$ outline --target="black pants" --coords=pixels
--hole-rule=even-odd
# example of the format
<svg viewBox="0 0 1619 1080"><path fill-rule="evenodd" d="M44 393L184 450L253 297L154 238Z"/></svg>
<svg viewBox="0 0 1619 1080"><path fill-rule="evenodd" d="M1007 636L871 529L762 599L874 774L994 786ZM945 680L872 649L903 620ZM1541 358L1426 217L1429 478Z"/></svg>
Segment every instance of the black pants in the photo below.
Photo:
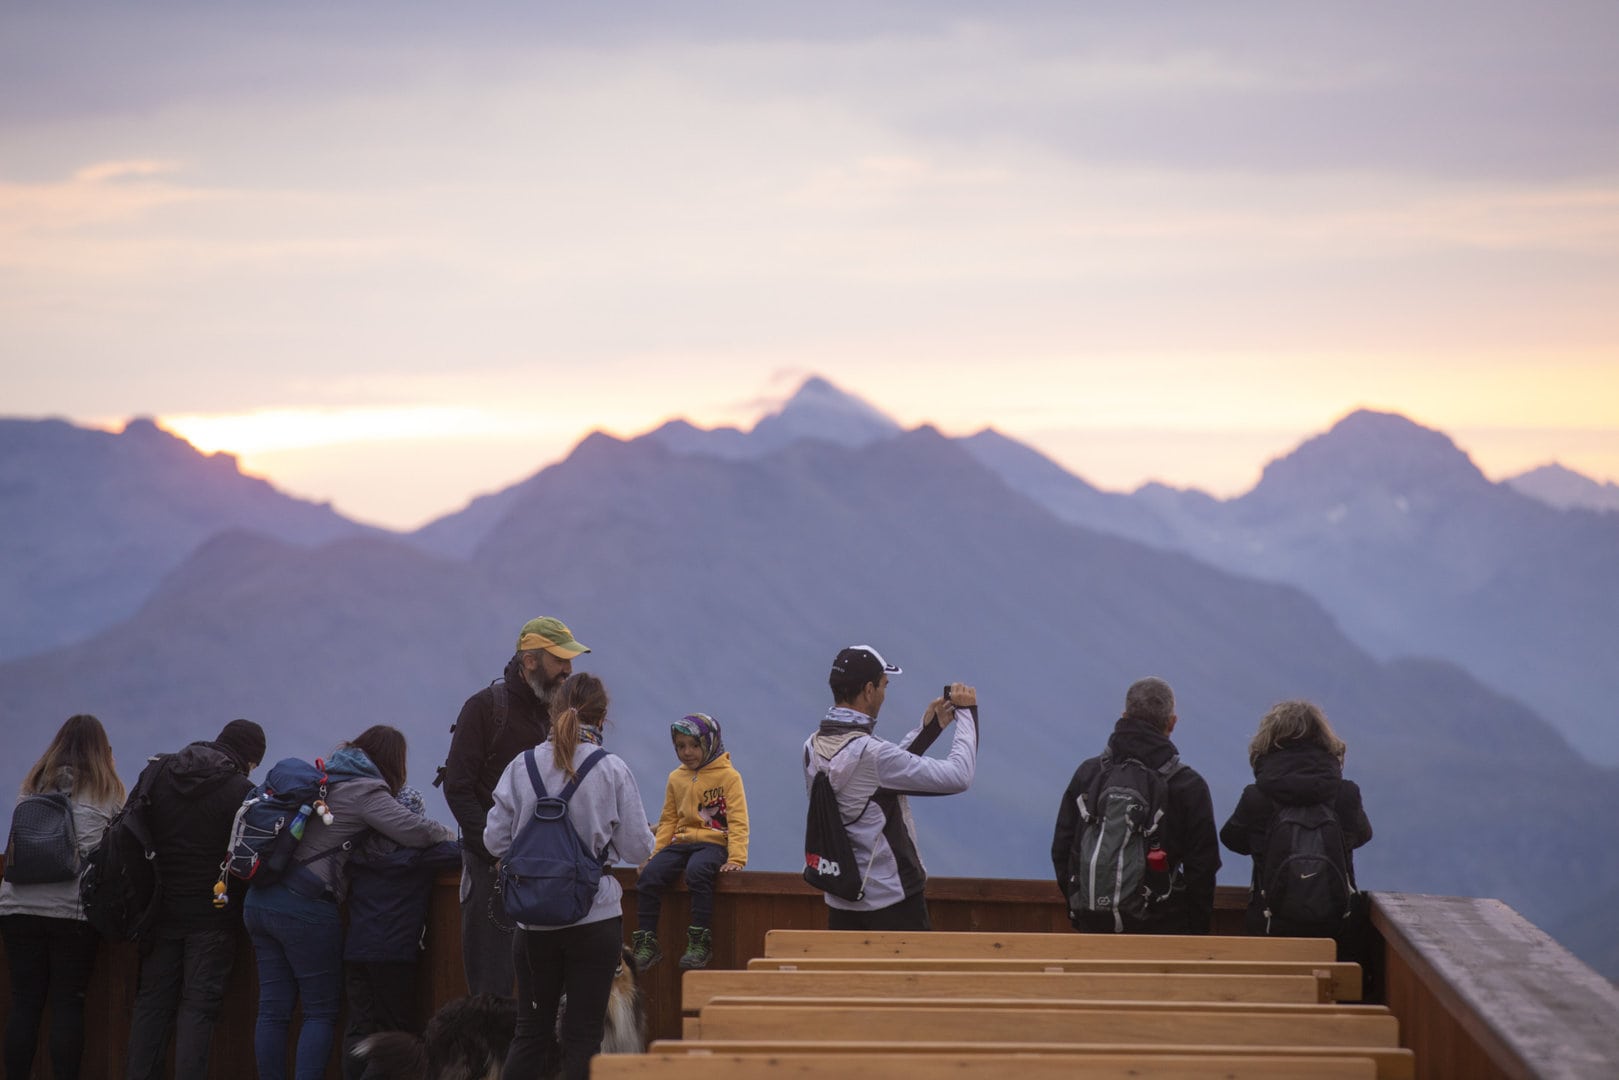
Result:
<svg viewBox="0 0 1619 1080"><path fill-rule="evenodd" d="M163 1074L171 1026L175 1034L175 1080L206 1080L212 1036L235 957L237 934L234 928L197 931L174 937L158 937L143 947L127 1057L126 1080L154 1080Z"/></svg>
<svg viewBox="0 0 1619 1080"><path fill-rule="evenodd" d="M872 911L851 911L828 907L828 930L902 931L931 931L931 923L923 892L918 892L893 905Z"/></svg>
<svg viewBox="0 0 1619 1080"><path fill-rule="evenodd" d="M7 1076L24 1080L31 1075L41 1021L48 1002L52 1014L48 1042L53 1080L78 1080L85 1039L84 1004L100 936L84 920L21 914L0 916L0 933L6 946L12 996L11 1011L5 1028L4 1055Z"/></svg>
<svg viewBox="0 0 1619 1080"><path fill-rule="evenodd" d="M344 966L348 1014L343 1040L343 1073L346 1080L359 1080L366 1072L366 1064L350 1054L352 1047L363 1038L380 1032L399 1031L418 1035L422 1032L416 1005L416 962L346 962Z"/></svg>
<svg viewBox="0 0 1619 1080"><path fill-rule="evenodd" d="M462 962L470 994L487 993L510 998L514 976L513 967L514 932L495 898L497 871L493 862L487 862L465 848L462 853L463 871L461 898Z"/></svg>
<svg viewBox="0 0 1619 1080"><path fill-rule="evenodd" d="M590 1059L600 1050L613 979L621 959L622 918L613 919L545 931L519 930L515 960L518 995L516 1034L504 1064L504 1076L516 1080L548 1076L556 1072L559 1050L563 1080L588 1080ZM560 1034L557 1030L558 1004L565 993L567 1006Z"/></svg>
<svg viewBox="0 0 1619 1080"><path fill-rule="evenodd" d="M656 931L661 911L662 892L681 875L682 869L691 895L690 925L705 928L711 926L714 903L714 882L728 858L727 848L716 843L700 842L696 843L671 843L654 855L641 870L637 883L638 903L637 921L639 929Z"/></svg>

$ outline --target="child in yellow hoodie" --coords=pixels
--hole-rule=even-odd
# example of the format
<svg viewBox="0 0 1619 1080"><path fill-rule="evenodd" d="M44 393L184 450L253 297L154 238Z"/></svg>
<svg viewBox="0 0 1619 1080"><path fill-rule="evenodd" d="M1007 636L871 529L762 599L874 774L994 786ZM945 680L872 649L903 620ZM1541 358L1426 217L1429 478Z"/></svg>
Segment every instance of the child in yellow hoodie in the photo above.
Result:
<svg viewBox="0 0 1619 1080"><path fill-rule="evenodd" d="M719 723L706 714L694 713L671 724L672 741L681 765L669 775L662 813L655 831L655 851L638 876L638 928L631 936L636 967L643 972L663 958L657 935L662 893L683 871L691 897L691 923L687 932L687 947L678 964L683 969L707 967L712 955L711 925L716 874L743 869L747 859L748 824L743 783L724 748Z"/></svg>

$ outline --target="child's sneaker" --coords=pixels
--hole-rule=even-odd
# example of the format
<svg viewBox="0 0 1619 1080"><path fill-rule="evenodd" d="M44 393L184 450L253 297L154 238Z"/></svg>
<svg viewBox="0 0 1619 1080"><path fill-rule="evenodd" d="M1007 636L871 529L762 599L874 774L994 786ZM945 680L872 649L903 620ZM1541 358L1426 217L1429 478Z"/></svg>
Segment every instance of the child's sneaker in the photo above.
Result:
<svg viewBox="0 0 1619 1080"><path fill-rule="evenodd" d="M639 929L632 932L632 942L633 960L638 972L644 972L661 960L662 954L656 934L652 931Z"/></svg>
<svg viewBox="0 0 1619 1080"><path fill-rule="evenodd" d="M712 958L712 936L710 928L693 926L688 928L688 946L679 961L679 967L684 969L705 968Z"/></svg>

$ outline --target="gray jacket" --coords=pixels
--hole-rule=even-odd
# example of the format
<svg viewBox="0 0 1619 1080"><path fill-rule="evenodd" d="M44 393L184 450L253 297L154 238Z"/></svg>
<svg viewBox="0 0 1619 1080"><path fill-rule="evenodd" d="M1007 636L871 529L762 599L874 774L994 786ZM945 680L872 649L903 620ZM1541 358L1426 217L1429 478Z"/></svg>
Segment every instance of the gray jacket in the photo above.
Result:
<svg viewBox="0 0 1619 1080"><path fill-rule="evenodd" d="M365 777L335 781L329 790L327 803L334 820L328 827L319 816L311 816L293 859L314 875L337 902L346 899L347 875L343 872L353 848L372 830L404 847L425 848L442 841L456 839L454 830L406 809L392 796L383 780ZM306 894L313 891L301 884L294 890Z"/></svg>

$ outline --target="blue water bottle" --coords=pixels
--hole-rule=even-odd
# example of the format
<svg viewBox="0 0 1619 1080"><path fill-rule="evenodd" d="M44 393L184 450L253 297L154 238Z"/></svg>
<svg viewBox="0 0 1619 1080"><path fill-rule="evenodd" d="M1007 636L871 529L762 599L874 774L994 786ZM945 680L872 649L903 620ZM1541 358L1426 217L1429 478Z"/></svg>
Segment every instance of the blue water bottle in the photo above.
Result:
<svg viewBox="0 0 1619 1080"><path fill-rule="evenodd" d="M308 803L300 806L299 810L288 826L291 836L296 840L301 840L305 830L305 826L309 815L314 811Z"/></svg>

